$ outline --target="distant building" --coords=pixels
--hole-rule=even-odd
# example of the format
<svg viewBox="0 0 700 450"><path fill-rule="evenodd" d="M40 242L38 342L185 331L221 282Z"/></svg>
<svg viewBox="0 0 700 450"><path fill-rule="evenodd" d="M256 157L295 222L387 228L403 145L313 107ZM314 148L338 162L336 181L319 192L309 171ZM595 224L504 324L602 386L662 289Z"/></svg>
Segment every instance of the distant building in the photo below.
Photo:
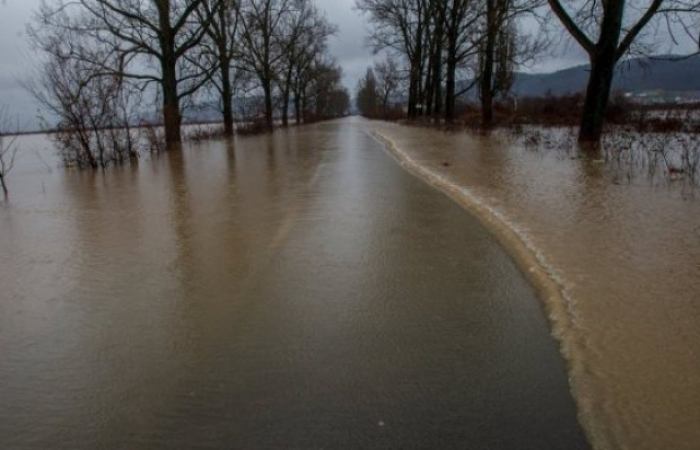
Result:
<svg viewBox="0 0 700 450"><path fill-rule="evenodd" d="M659 89L655 90L635 92L628 92L624 93L624 97L631 102L642 105L700 105L700 91L667 91Z"/></svg>

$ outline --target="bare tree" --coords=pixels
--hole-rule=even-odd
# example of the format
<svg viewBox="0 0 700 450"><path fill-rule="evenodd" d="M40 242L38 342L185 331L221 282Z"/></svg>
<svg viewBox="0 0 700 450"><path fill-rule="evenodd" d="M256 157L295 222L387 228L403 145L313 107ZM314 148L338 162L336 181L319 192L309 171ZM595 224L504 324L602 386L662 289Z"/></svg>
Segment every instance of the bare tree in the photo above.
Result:
<svg viewBox="0 0 700 450"><path fill-rule="evenodd" d="M81 35L72 30L63 30L62 34L55 36L52 46L45 42L45 60L36 77L25 85L41 105L47 108L53 117L57 119L56 132L51 136L55 139L62 161L66 164L80 167L103 168L112 163L122 163L137 157L137 143L132 135L131 125L140 100L140 91L134 88L125 79L115 75L95 73L93 64L82 59L72 58L65 53L79 47L82 54L88 54L88 48ZM92 61L102 57L99 49L93 49ZM88 44L95 44L88 39Z"/></svg>
<svg viewBox="0 0 700 450"><path fill-rule="evenodd" d="M478 52L480 37L479 28L482 6L478 0L356 0L357 9L368 15L373 27L369 37L369 42L375 51L389 50L403 56L408 66L408 116L412 119L428 112L436 116L443 112L447 121L454 119L456 98L463 93L457 91L457 71L460 66L464 67Z"/></svg>
<svg viewBox="0 0 700 450"><path fill-rule="evenodd" d="M225 0L221 1L206 0L201 9L196 9L200 20L205 24L210 17L210 23L206 30L207 37L202 42L202 55L205 56L204 64L201 68L204 73L212 67L216 67L216 71L211 80L211 84L214 88L218 96L224 123L224 134L231 137L234 133L234 120L233 101L235 81L233 63L237 48L237 37L239 21L239 0ZM199 59L192 61L199 64Z"/></svg>
<svg viewBox="0 0 700 450"><path fill-rule="evenodd" d="M421 98L425 65L425 57L428 53L426 46L426 32L429 27L430 14L429 0L356 0L356 9L368 15L373 26L369 36L369 42L376 52L387 49L394 50L406 58L409 68L409 75L408 116L412 119L418 117L422 112Z"/></svg>
<svg viewBox="0 0 700 450"><path fill-rule="evenodd" d="M445 118L448 123L454 121L456 109L456 99L465 92L473 87L473 83L458 92L456 84L458 68L462 65L466 65L468 61L476 55L479 49L481 35L478 30L479 20L483 12L483 5L475 0L448 0L446 14L446 38L447 42L446 59L446 93ZM475 76L471 77L476 80Z"/></svg>
<svg viewBox="0 0 700 450"><path fill-rule="evenodd" d="M316 7L313 0L239 0L240 23L238 37L238 50L235 65L237 69L251 74L257 80L257 87L263 98L265 122L267 128L272 130L275 111L279 107L283 125L288 126L290 106L293 97L294 107L297 123L301 122L302 116L310 111L311 93L316 92L313 88L317 76L327 72L318 70L322 65L318 63L325 58L328 37L336 32L336 27L330 24L322 13Z"/></svg>
<svg viewBox="0 0 700 450"><path fill-rule="evenodd" d="M605 112L609 101L616 64L632 52L635 45L649 49L653 41L659 39L659 34L665 32L671 35L671 39L675 40L674 33L687 33L697 37L697 14L700 10L700 3L687 0L608 0L604 1L592 0L577 1L555 0L548 0L551 9L568 32L588 55L591 67L578 137L580 143L596 143L600 141L603 129Z"/></svg>
<svg viewBox="0 0 700 450"><path fill-rule="evenodd" d="M342 84L342 69L333 58L323 55L316 59L313 66L313 81L308 88L309 106L311 112L304 115L311 115L314 120L323 120L343 116L346 114L350 104L350 98L348 93Z"/></svg>
<svg viewBox="0 0 700 450"><path fill-rule="evenodd" d="M323 55L326 50L326 43L323 41L316 41L305 49L297 54L296 60L292 67L291 83L296 123L298 124L307 119L304 114L308 111L308 99L309 87L313 83L315 75L315 62Z"/></svg>
<svg viewBox="0 0 700 450"><path fill-rule="evenodd" d="M300 5L299 0L242 0L238 6L240 18L240 44L237 64L239 69L253 73L257 78L262 89L264 98L265 122L268 129L272 130L274 108L273 91L278 79L278 73L281 63L290 44L285 38L285 28L292 20L293 15Z"/></svg>
<svg viewBox="0 0 700 450"><path fill-rule="evenodd" d="M445 19L447 3L443 0L430 0L428 3L428 13L427 26L425 32L425 39L428 50L426 57L426 70L423 89L426 115L438 118L442 111L443 104L442 85L444 69L443 64L444 57L445 31ZM377 75L381 80L381 75Z"/></svg>
<svg viewBox="0 0 700 450"><path fill-rule="evenodd" d="M9 129L10 125L7 116L7 110L5 106L0 106L0 185L6 198L8 196L7 177L8 174L13 168L18 148L16 145L17 134L15 129L15 134L9 134Z"/></svg>
<svg viewBox="0 0 700 450"><path fill-rule="evenodd" d="M181 101L194 93L208 82L216 68L191 63L203 57L196 49L204 38L213 18L213 11L217 11L220 0L111 0L58 0L50 4L44 0L36 16L34 26L30 28L30 34L40 49L55 44L53 37L63 29L78 33L85 39L90 39L101 48L101 52L83 52L84 47L64 47L65 57L84 61L96 75L108 75L136 80L146 84L157 83L162 99L162 110L166 141L169 148L181 142Z"/></svg>
<svg viewBox="0 0 700 450"><path fill-rule="evenodd" d="M380 95L378 89L376 79L373 68L368 68L364 77L359 80L357 88L356 97L357 106L363 116L371 118L375 118L377 116L379 99Z"/></svg>
<svg viewBox="0 0 700 450"><path fill-rule="evenodd" d="M374 74L376 78L376 92L379 99L381 111L386 119L389 108L389 100L399 91L403 78L396 60L393 56L387 55L384 59L377 61L374 66ZM440 97L438 92L436 97Z"/></svg>
<svg viewBox="0 0 700 450"><path fill-rule="evenodd" d="M337 28L329 23L325 17L310 0L300 1L290 20L287 25L285 52L281 61L280 74L278 81L281 98L281 109L283 126L288 126L288 114L291 96L295 89L295 83L304 80L295 76L301 71L305 70L319 56L327 50L327 38L336 33Z"/></svg>
<svg viewBox="0 0 700 450"><path fill-rule="evenodd" d="M543 4L543 0L485 0L486 5L484 17L484 30L479 49L479 71L477 75L479 86L479 95L481 102L482 128L489 129L493 124L493 104L495 97L499 94L506 94L513 82L513 73L516 68L527 61L533 59L543 46L545 41L533 38L529 38L520 34L517 26L520 19L526 16L537 19L537 11Z"/></svg>

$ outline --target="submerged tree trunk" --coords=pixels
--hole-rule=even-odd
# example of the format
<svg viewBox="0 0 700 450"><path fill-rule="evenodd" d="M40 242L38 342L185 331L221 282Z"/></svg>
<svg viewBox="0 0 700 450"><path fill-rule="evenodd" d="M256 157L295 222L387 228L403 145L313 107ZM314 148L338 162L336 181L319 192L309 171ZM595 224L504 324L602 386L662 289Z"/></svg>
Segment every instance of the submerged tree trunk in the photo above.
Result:
<svg viewBox="0 0 700 450"><path fill-rule="evenodd" d="M265 108L265 124L268 130L272 130L274 125L273 120L273 112L272 89L272 82L270 79L266 79L263 81L263 85Z"/></svg>
<svg viewBox="0 0 700 450"><path fill-rule="evenodd" d="M179 102L177 90L177 84L174 72L174 66L171 74L166 71L163 83L163 109L164 129L166 145L168 150L173 149L180 145L182 140L181 135L181 119L179 107Z"/></svg>
<svg viewBox="0 0 700 450"><path fill-rule="evenodd" d="M229 66L226 66L226 69L222 68L222 100L224 128L224 132L225 136L233 136L234 132L233 102L233 95L230 77Z"/></svg>
<svg viewBox="0 0 700 450"><path fill-rule="evenodd" d="M301 99L301 103L302 119L304 123L308 123L308 102L307 95L306 93L302 93Z"/></svg>
<svg viewBox="0 0 700 450"><path fill-rule="evenodd" d="M78 137L81 146L84 152L87 157L89 166L95 170L98 166L97 161L94 155L91 144L90 138L87 134L86 128L86 124L84 122L81 124L81 128L78 132Z"/></svg>
<svg viewBox="0 0 700 450"><path fill-rule="evenodd" d="M176 148L181 144L181 119L179 103L177 67L178 59L176 55L176 43L174 31L170 24L170 6L169 2L165 2L159 5L160 39L160 46L162 53L160 60L162 74L161 85L163 97L163 118L166 147L169 150Z"/></svg>
<svg viewBox="0 0 700 450"><path fill-rule="evenodd" d="M611 90L615 67L618 61L629 49L631 45L664 4L664 0L653 0L636 22L625 27L625 37L620 41L623 30L623 18L625 10L625 0L609 0L602 2L602 20L597 42L593 43L576 20L572 18L559 0L547 0L553 11L558 17L569 33L587 52L590 60L591 70L588 82L578 139L580 144L589 144L588 149L596 151L597 144L602 136L605 114L608 104Z"/></svg>
<svg viewBox="0 0 700 450"><path fill-rule="evenodd" d="M620 37L624 7L624 1L610 1L602 23L600 36L591 56L591 68L579 133L578 139L580 143L596 143L600 141L602 135L606 109L608 105L610 96L615 67L619 56L618 43Z"/></svg>
<svg viewBox="0 0 700 450"><path fill-rule="evenodd" d="M608 66L600 61L592 67L587 89L579 132L578 140L582 143L595 143L600 141L602 135L605 115L609 99L614 73L614 65Z"/></svg>
<svg viewBox="0 0 700 450"><path fill-rule="evenodd" d="M7 187L4 175L1 171L0 174L0 186L2 189L5 197L7 197L9 192Z"/></svg>

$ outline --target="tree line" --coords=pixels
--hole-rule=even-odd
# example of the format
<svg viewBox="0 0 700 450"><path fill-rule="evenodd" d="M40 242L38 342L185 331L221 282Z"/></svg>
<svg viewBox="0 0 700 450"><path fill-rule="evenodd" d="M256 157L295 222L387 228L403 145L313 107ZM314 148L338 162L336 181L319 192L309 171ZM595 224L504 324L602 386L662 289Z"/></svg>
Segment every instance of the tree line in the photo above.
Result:
<svg viewBox="0 0 700 450"><path fill-rule="evenodd" d="M428 117L449 123L456 119L456 101L468 91L475 89L480 104L481 126L488 130L494 123L494 100L507 97L514 81L514 73L519 66L538 57L562 30L588 54L591 70L581 114L579 141L583 143L597 143L601 137L614 74L619 63L629 57L652 53L660 42L676 43L682 34L697 42L699 3L688 0L423 0L356 0L356 8L367 16L373 26L367 39L375 52L387 55L392 64L380 59L360 82L357 89L358 106L365 115L379 117L391 110L391 96L406 97L406 114L409 119ZM541 33L524 32L524 21L540 25ZM561 26L557 30L550 24L558 22Z"/></svg>
<svg viewBox="0 0 700 450"><path fill-rule="evenodd" d="M156 104L164 130L165 148L173 148L182 142L183 110L206 102L213 103L221 115L226 136L234 133L235 99L246 98L250 115L259 116L267 130L272 129L277 117L287 126L291 112L298 123L345 114L349 104L349 96L341 83L342 69L328 53L327 41L337 30L311 0L43 0L28 31L31 40L41 56L41 64L36 77L26 85L40 103L57 119L65 150L74 151L78 164L95 167L129 158L133 150L131 127L144 112L144 105ZM113 130L109 135L96 130Z"/></svg>

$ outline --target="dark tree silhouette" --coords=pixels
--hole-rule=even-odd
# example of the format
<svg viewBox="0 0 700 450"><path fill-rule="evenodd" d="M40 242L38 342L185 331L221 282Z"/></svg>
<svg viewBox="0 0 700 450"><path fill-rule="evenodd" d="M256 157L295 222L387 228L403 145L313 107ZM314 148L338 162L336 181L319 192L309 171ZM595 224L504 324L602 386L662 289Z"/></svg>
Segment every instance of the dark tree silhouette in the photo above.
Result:
<svg viewBox="0 0 700 450"><path fill-rule="evenodd" d="M672 35L678 32L688 32L697 27L696 16L700 9L700 3L682 0L653 0L649 1L617 0L569 2L565 4L564 0L548 0L549 5L566 30L587 53L590 61L591 70L586 92L578 138L580 143L598 143L601 137L615 69L618 62L631 52L635 43L644 43L646 30L651 30L650 39L658 39L658 34L665 31ZM643 48L648 51L648 45Z"/></svg>
<svg viewBox="0 0 700 450"><path fill-rule="evenodd" d="M166 141L168 149L181 143L181 101L193 94L209 81L217 67L190 63L202 57L198 47L207 34L219 5L223 0L146 0L142 1L124 0L60 0L53 2L43 2L29 33L38 47L49 52L63 29L80 34L82 39L91 39L97 46L65 46L63 57L80 60L91 65L94 76L106 75L137 80L146 83L157 83L162 97L162 110ZM91 51L98 46L99 52ZM91 50L84 52L85 47Z"/></svg>

